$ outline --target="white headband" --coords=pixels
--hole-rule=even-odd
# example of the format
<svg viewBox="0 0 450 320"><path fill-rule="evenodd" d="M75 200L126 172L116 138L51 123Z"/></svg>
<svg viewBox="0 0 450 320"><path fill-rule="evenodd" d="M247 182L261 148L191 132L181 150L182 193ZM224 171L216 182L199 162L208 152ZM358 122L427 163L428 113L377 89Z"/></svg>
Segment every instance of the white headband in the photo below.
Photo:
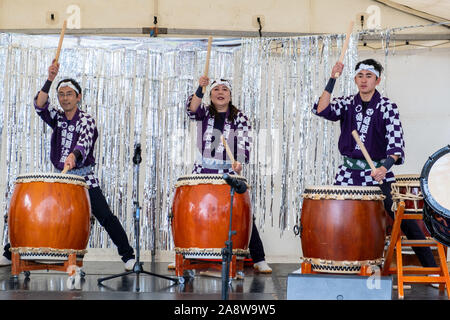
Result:
<svg viewBox="0 0 450 320"><path fill-rule="evenodd" d="M66 82L61 82L61 84L60 84L58 89L62 87L69 87L73 89L77 94L80 94L79 90L73 85L71 81L64 81Z"/></svg>
<svg viewBox="0 0 450 320"><path fill-rule="evenodd" d="M359 67L355 72L355 77L360 71L364 70L369 71L373 73L378 77L380 76L379 72L374 68L374 66L361 63L359 66Z"/></svg>
<svg viewBox="0 0 450 320"><path fill-rule="evenodd" d="M220 79L216 79L218 80L214 80L211 86L210 90L211 90L217 86L221 85L225 85L231 92L231 85L229 81L228 80Z"/></svg>

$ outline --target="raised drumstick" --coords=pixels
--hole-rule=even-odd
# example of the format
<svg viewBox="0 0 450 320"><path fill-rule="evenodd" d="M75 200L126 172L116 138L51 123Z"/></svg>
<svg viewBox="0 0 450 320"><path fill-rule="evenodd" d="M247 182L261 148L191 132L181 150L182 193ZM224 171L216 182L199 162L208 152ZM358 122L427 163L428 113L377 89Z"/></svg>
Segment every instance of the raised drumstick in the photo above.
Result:
<svg viewBox="0 0 450 320"><path fill-rule="evenodd" d="M352 32L354 24L354 23L355 22L351 21L347 32L346 35L345 41L342 48L341 54L339 60L339 62L343 62L349 43L349 42ZM338 78L340 75L339 71L335 74L335 78Z"/></svg>
<svg viewBox="0 0 450 320"><path fill-rule="evenodd" d="M221 137L223 145L225 146L226 152L228 156L231 160L234 165L235 161L235 160L233 155L225 139L222 134L222 136Z"/></svg>
<svg viewBox="0 0 450 320"><path fill-rule="evenodd" d="M360 138L356 130L354 130L353 129L352 134L355 140L359 146L362 152L372 171L373 173L376 169L370 156ZM381 184L384 182L381 180L380 179L379 184Z"/></svg>
<svg viewBox="0 0 450 320"><path fill-rule="evenodd" d="M57 64L59 59L61 49L64 37L65 32L67 25L67 20L65 20L63 24L63 26L60 35L59 42L55 57L55 62L53 63Z"/></svg>
<svg viewBox="0 0 450 320"><path fill-rule="evenodd" d="M209 71L210 54L211 50L212 40L212 36L209 36L208 41L207 55L206 59L204 75L206 77L208 77ZM202 89L202 92L205 93L206 91L206 87L205 85Z"/></svg>

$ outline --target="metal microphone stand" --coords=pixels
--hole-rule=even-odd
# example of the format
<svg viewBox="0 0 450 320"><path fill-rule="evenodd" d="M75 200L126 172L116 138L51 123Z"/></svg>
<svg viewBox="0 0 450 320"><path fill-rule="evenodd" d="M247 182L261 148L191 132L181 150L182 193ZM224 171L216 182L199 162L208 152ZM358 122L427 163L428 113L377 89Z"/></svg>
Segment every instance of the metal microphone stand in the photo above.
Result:
<svg viewBox="0 0 450 320"><path fill-rule="evenodd" d="M134 202L135 207L134 218L135 231L136 245L136 261L134 265L133 270L104 278L98 279L98 284L106 280L124 276L135 273L137 277L136 286L136 291L140 291L139 284L139 276L141 272L148 275L155 276L169 280L175 282L176 285L179 281L178 279L149 272L143 270L142 264L143 264L140 260L140 241L139 243L140 235L140 216L139 195L139 167L142 159L141 156L140 144L138 144L135 150L135 154L133 158L133 162L135 165L136 192L136 199Z"/></svg>
<svg viewBox="0 0 450 320"><path fill-rule="evenodd" d="M230 202L230 215L229 226L228 239L225 243L225 247L222 250L222 300L228 300L228 287L230 282L229 275L230 264L232 256L232 252L233 244L231 239L232 235L236 234L236 231L232 231L232 219L233 201L235 190L232 185L230 193L231 197Z"/></svg>

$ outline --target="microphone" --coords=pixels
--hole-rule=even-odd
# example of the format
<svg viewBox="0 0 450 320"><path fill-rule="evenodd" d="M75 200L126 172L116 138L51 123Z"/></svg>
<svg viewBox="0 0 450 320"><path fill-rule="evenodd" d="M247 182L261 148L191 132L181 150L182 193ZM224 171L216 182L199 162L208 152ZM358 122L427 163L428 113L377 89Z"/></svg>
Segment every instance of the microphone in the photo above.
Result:
<svg viewBox="0 0 450 320"><path fill-rule="evenodd" d="M141 147L140 143L136 143L138 144L135 144L135 148L134 152L133 161L134 164L138 164L141 163L142 158L141 157Z"/></svg>
<svg viewBox="0 0 450 320"><path fill-rule="evenodd" d="M244 193L247 189L247 187L246 183L236 178L232 178L229 174L225 174L224 173L223 178L227 183L228 184L235 189L236 193L240 194Z"/></svg>

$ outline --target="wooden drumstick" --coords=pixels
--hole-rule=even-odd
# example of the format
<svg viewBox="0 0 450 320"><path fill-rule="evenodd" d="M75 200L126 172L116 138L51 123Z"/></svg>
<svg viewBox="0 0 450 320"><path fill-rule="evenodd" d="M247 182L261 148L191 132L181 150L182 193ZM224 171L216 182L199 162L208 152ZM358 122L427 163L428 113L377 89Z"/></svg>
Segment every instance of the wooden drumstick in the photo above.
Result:
<svg viewBox="0 0 450 320"><path fill-rule="evenodd" d="M339 60L339 62L343 62L345 55L346 52L349 44L349 40L350 40L354 24L353 20L352 22L351 20L346 36L345 41L342 48L341 54ZM335 73L335 78L338 78L340 75L339 71Z"/></svg>
<svg viewBox="0 0 450 320"><path fill-rule="evenodd" d="M65 33L65 32L67 25L67 20L65 20L63 24L63 26L60 35L59 42L55 57L55 62L53 63L57 64L59 59L61 49Z"/></svg>
<svg viewBox="0 0 450 320"><path fill-rule="evenodd" d="M208 77L209 71L210 53L211 51L212 40L212 36L209 36L208 40L208 44L206 60L205 67L204 76L207 77ZM206 87L205 85L202 89L202 93L205 93L206 91Z"/></svg>
<svg viewBox="0 0 450 320"><path fill-rule="evenodd" d="M233 165L235 162L235 160L233 154L230 149L225 139L222 134L222 136L221 137L223 145L225 146L226 151L229 158L231 159Z"/></svg>
<svg viewBox="0 0 450 320"><path fill-rule="evenodd" d="M68 163L64 168L61 173L64 174L68 173L66 172L69 171L70 166Z"/></svg>
<svg viewBox="0 0 450 320"><path fill-rule="evenodd" d="M355 140L359 146L362 152L372 171L373 173L376 169L370 156L360 138L356 130L354 130L353 129L352 134ZM381 184L384 182L381 180L380 179L379 184Z"/></svg>

